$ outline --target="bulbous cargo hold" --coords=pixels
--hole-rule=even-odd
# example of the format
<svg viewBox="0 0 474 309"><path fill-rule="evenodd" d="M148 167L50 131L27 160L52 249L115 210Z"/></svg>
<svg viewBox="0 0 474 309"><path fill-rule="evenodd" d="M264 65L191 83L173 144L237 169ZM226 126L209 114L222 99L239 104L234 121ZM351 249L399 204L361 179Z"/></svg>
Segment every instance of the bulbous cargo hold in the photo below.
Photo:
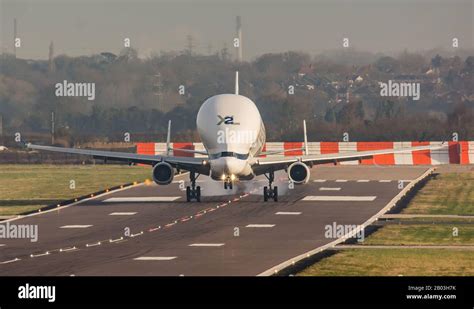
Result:
<svg viewBox="0 0 474 309"><path fill-rule="evenodd" d="M153 168L152 174L154 182L160 185L166 185L171 183L174 177L174 168L169 164L165 162L161 162L161 163L156 164Z"/></svg>
<svg viewBox="0 0 474 309"><path fill-rule="evenodd" d="M288 167L288 176L293 183L298 184L303 184L308 182L310 177L310 172L309 167L305 164L301 162L295 162Z"/></svg>

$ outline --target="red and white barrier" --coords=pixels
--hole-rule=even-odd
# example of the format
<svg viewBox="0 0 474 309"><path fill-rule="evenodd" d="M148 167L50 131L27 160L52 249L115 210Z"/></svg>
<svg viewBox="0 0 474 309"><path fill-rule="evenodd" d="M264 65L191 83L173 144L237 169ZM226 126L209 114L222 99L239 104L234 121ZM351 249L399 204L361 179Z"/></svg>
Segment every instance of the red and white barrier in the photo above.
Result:
<svg viewBox="0 0 474 309"><path fill-rule="evenodd" d="M340 164L358 164L369 165L373 164L382 165L428 165L451 164L474 164L474 141L462 141L460 142L449 142L449 146L445 148L436 150L414 151L410 152L381 155L376 155L371 159L367 159L343 162ZM441 142L308 142L308 148L309 154L317 154L340 153L356 151L361 151L404 148L434 144L438 144ZM201 143L173 143L169 146L175 150L171 151L171 155L189 157L205 157L202 155L177 150L179 149L187 149L191 150L206 151ZM137 143L137 153L156 155L166 153L166 143ZM303 142L270 142L265 144L264 151L268 152L285 150L303 148ZM294 150L285 152L284 156L294 156L303 155L303 150ZM280 153L275 155L268 155L268 157L277 157L282 155Z"/></svg>

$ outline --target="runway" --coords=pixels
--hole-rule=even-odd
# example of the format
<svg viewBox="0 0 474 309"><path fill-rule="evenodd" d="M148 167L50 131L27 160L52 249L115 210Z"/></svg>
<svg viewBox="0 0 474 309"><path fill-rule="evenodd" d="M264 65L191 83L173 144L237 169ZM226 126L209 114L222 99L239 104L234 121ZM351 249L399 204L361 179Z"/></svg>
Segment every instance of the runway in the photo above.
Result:
<svg viewBox="0 0 474 309"><path fill-rule="evenodd" d="M73 206L11 221L11 225L38 224L38 242L32 242L28 239L0 239L0 276L23 275L47 275L74 276L97 275L219 276L232 275L257 275L283 262L334 240L325 236L325 226L334 224L359 225L382 209L400 190L399 181L403 180L406 184L424 173L428 168L395 166L389 167L343 165L312 167L310 182L305 185L295 186L279 197L279 202L264 202L260 188L256 194L241 193L230 196L203 196L201 203L186 203L180 180L187 180L186 175L175 177L176 182L168 186L140 185L101 196ZM198 178L205 194L210 181L202 176ZM260 187L267 184L261 180L247 185L246 189ZM288 183L282 180L278 185L280 193Z"/></svg>

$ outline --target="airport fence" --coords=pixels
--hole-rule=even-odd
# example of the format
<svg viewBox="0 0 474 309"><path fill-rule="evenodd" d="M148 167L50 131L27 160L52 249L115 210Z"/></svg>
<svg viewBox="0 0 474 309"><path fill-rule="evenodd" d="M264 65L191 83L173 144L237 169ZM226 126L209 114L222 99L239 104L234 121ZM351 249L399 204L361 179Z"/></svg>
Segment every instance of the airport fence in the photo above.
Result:
<svg viewBox="0 0 474 309"><path fill-rule="evenodd" d="M448 142L448 147L442 149L432 150L415 151L403 153L377 155L370 159L342 162L339 164L346 165L356 164L367 165L429 165L452 164L474 164L474 141L462 141L458 142ZM371 150L394 149L430 145L435 145L442 142L417 142L410 141L406 142L308 142L308 148L309 154L318 154L341 153L356 151L366 151ZM172 143L171 148L176 149L170 153L175 156L194 157L205 157L202 155L181 151L178 149L195 150L205 151L204 147L202 143ZM154 155L166 153L166 143L151 143L136 143L137 153ZM294 149L303 148L303 142L267 142L264 147L264 151L280 151ZM303 150L293 150L285 152L284 156L294 156L303 155ZM277 157L282 155L270 155L267 157Z"/></svg>

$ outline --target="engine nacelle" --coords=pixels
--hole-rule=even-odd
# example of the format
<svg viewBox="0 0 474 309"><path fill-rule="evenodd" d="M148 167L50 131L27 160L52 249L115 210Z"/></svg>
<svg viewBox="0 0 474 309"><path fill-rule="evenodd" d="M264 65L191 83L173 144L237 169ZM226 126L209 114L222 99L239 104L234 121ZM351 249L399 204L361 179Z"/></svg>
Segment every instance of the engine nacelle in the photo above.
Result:
<svg viewBox="0 0 474 309"><path fill-rule="evenodd" d="M296 184L300 184L307 183L309 180L310 176L310 172L309 167L305 164L301 162L295 162L288 167L288 176L291 181Z"/></svg>
<svg viewBox="0 0 474 309"><path fill-rule="evenodd" d="M153 168L152 174L154 182L160 185L166 185L171 183L174 177L174 169L170 164L165 162L161 162L161 163L156 164Z"/></svg>

